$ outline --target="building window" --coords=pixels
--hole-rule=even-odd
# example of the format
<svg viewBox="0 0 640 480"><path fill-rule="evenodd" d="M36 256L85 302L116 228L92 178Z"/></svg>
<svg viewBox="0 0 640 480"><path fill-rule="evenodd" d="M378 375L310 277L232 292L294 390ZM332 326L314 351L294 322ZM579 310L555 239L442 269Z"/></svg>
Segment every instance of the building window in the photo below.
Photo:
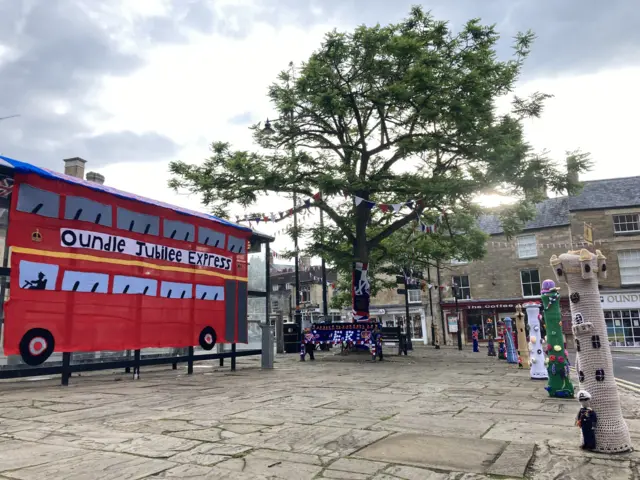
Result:
<svg viewBox="0 0 640 480"><path fill-rule="evenodd" d="M278 300L272 300L271 302L271 306L272 312L277 312L279 308L279 305Z"/></svg>
<svg viewBox="0 0 640 480"><path fill-rule="evenodd" d="M310 291L308 290L301 290L300 295L302 304L303 303L309 302L311 301L310 296Z"/></svg>
<svg viewBox="0 0 640 480"><path fill-rule="evenodd" d="M458 299L470 299L471 297L470 289L469 276L467 275L463 275L459 276L452 276L452 283L457 284L459 288L459 294Z"/></svg>
<svg viewBox="0 0 640 480"><path fill-rule="evenodd" d="M640 232L640 214L629 214L625 215L613 215L614 229L614 233Z"/></svg>
<svg viewBox="0 0 640 480"><path fill-rule="evenodd" d="M625 285L640 284L640 250L623 250L617 252L621 279L621 284Z"/></svg>
<svg viewBox="0 0 640 480"><path fill-rule="evenodd" d="M524 297L539 296L541 288L540 284L540 280L539 271L536 269L530 269L526 270L522 270L520 273L521 277L522 292Z"/></svg>
<svg viewBox="0 0 640 480"><path fill-rule="evenodd" d="M417 289L418 290L408 290L408 299L409 303L421 303L422 301L421 294L422 294L421 290Z"/></svg>
<svg viewBox="0 0 640 480"><path fill-rule="evenodd" d="M285 285L285 289L288 290L292 290L292 284L290 283L286 283Z"/></svg>
<svg viewBox="0 0 640 480"><path fill-rule="evenodd" d="M279 284L275 284L273 285L272 286L272 291L275 291L273 292L279 291L280 287L280 285Z"/></svg>
<svg viewBox="0 0 640 480"><path fill-rule="evenodd" d="M517 237L517 248L518 258L523 259L530 258L534 258L538 256L537 249L537 245L535 233L531 235L523 235Z"/></svg>
<svg viewBox="0 0 640 480"><path fill-rule="evenodd" d="M607 310L604 312L605 316L605 320L607 327L608 339L610 346L617 347L640 347L640 310L636 309L634 310Z"/></svg>

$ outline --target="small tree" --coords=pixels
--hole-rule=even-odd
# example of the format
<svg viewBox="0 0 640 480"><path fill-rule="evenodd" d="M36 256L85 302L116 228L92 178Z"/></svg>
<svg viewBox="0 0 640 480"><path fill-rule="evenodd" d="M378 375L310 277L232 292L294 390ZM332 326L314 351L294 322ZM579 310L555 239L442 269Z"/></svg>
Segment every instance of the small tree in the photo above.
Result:
<svg viewBox="0 0 640 480"><path fill-rule="evenodd" d="M494 48L499 37L492 26L482 26L479 20L470 20L458 34L451 33L446 22L437 21L420 7L414 7L404 21L386 26L359 27L351 33L331 32L298 72L284 71L269 89L269 96L281 118L274 122L275 135L265 136L257 125L253 131L261 152L233 151L228 143L212 143L213 155L200 166L172 161L170 186L202 195L205 204L224 214L224 206L236 202L245 207L254 204L262 192L310 196L321 190L324 199L316 204L330 219L323 231L313 225L310 234L316 240L311 249L345 268L355 262L371 263L385 248L384 242L419 217L428 225L445 216L451 220L476 211L472 203L479 194L496 191L522 199L502 214L506 234L514 232L535 213L530 205L540 198L542 188L556 191L571 190L577 187L543 155L535 155L523 137L522 119L539 116L547 95L536 93L530 99L514 98L512 113L497 115L496 99L512 91L534 37L531 32L516 35L513 60L499 61ZM393 213L372 207L372 202L403 205L402 210ZM579 171L587 167L587 155L573 154L575 168ZM464 229L453 233L465 235Z"/></svg>

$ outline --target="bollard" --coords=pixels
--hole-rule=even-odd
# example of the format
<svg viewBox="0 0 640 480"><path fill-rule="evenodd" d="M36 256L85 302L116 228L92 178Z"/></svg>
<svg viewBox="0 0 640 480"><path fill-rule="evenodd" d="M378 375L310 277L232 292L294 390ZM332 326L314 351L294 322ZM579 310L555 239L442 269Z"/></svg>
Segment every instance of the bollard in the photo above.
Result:
<svg viewBox="0 0 640 480"><path fill-rule="evenodd" d="M262 330L262 346L261 367L264 369L272 369L274 362L274 346L273 327L266 323L262 323L259 325Z"/></svg>

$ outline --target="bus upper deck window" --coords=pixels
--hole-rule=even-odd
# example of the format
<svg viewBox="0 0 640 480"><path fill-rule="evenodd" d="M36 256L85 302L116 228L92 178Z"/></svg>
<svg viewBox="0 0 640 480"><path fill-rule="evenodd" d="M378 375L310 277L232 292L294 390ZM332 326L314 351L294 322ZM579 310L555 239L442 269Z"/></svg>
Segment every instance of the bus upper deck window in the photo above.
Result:
<svg viewBox="0 0 640 480"><path fill-rule="evenodd" d="M246 241L243 239L231 236L229 236L228 241L227 250L233 253L242 254L246 253L245 245L246 247Z"/></svg>
<svg viewBox="0 0 640 480"><path fill-rule="evenodd" d="M60 197L58 194L33 187L27 184L21 184L19 187L19 192L17 206L18 211L37 214L43 216L53 218L58 218L59 214L59 209Z"/></svg>
<svg viewBox="0 0 640 480"><path fill-rule="evenodd" d="M111 206L81 197L71 196L67 196L65 206L65 219L84 221L108 227L112 227L112 211Z"/></svg>
<svg viewBox="0 0 640 480"><path fill-rule="evenodd" d="M164 219L163 224L163 234L165 238L169 238L177 240L192 242L195 240L195 227L191 224L185 223L183 222Z"/></svg>
<svg viewBox="0 0 640 480"><path fill-rule="evenodd" d="M224 248L225 238L224 234L205 227L198 227L198 243L209 246L220 248Z"/></svg>
<svg viewBox="0 0 640 480"><path fill-rule="evenodd" d="M159 217L135 212L123 208L117 207L117 228L124 230L142 234L159 235Z"/></svg>

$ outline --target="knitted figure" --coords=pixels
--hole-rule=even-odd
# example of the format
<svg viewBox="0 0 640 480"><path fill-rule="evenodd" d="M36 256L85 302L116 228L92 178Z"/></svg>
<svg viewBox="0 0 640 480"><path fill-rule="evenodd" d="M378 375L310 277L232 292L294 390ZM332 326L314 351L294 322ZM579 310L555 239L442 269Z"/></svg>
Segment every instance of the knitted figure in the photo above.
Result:
<svg viewBox="0 0 640 480"><path fill-rule="evenodd" d="M504 337L504 326L501 320L497 322L498 338L498 359L506 360L506 351Z"/></svg>
<svg viewBox="0 0 640 480"><path fill-rule="evenodd" d="M542 342L539 319L540 316L539 311L540 304L537 302L528 302L523 305L527 314L527 320L530 332L530 342L529 346L530 356L530 378L536 380L547 380L548 376L545 363L545 356L543 350Z"/></svg>
<svg viewBox="0 0 640 480"><path fill-rule="evenodd" d="M518 363L518 356L516 351L511 318L506 317L504 318L505 326L504 334L506 342L506 356L507 362L513 364Z"/></svg>
<svg viewBox="0 0 640 480"><path fill-rule="evenodd" d="M566 398L574 398L574 388L570 378L570 369L568 359L568 353L565 348L560 307L560 299L559 288L556 288L554 280L546 280L542 283L541 296L543 302L545 323L547 327L547 343L546 348L548 356L548 384L545 388L551 397Z"/></svg>
<svg viewBox="0 0 640 480"><path fill-rule="evenodd" d="M577 414L575 424L581 429L583 441L581 448L587 450L595 450L597 445L595 431L598 419L595 411L590 406L591 395L587 391L581 390L578 394L578 399L581 405L581 408Z"/></svg>
<svg viewBox="0 0 640 480"><path fill-rule="evenodd" d="M519 358L519 368L523 368L523 359L529 359L529 352L526 332L525 327L525 318L523 313L521 305L516 305L516 315L515 315L517 335L517 346ZM527 361L527 367L529 367L529 363Z"/></svg>
<svg viewBox="0 0 640 480"><path fill-rule="evenodd" d="M558 257L552 255L551 262L558 280L568 283L572 320L572 330L576 340L576 368L579 378L580 390L586 390L591 396L590 402L592 409L598 413L594 431L597 441L593 450L603 453L617 453L631 451L632 447L628 427L622 415L619 397L614 377L612 360L598 286L598 273L602 278L606 278L606 259L598 249L594 254L585 249L578 251L571 251Z"/></svg>
<svg viewBox="0 0 640 480"><path fill-rule="evenodd" d="M491 334L490 336L489 334L488 339L487 347L488 351L488 356L496 356L496 355L493 338Z"/></svg>
<svg viewBox="0 0 640 480"><path fill-rule="evenodd" d="M479 334L477 325L472 325L472 334L473 348L473 352L479 352L479 345L478 340Z"/></svg>

